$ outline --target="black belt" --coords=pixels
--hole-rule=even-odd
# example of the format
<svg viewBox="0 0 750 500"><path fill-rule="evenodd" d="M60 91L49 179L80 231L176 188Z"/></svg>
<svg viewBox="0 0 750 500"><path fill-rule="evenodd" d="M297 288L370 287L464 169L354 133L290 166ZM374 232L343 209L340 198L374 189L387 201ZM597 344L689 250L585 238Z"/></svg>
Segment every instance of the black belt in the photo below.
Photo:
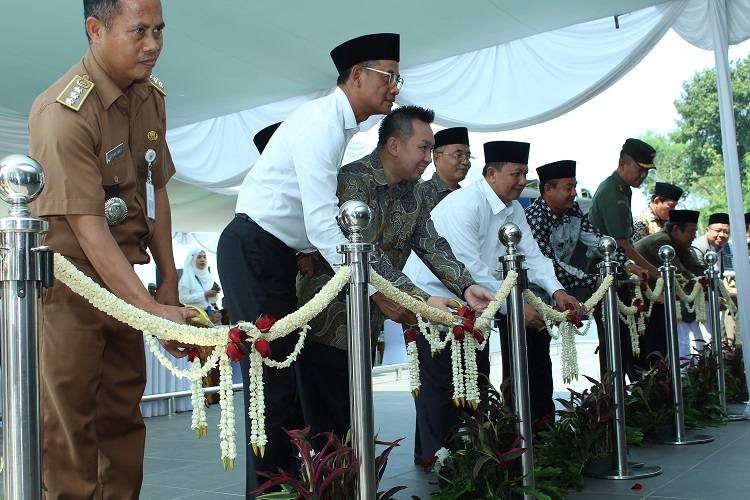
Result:
<svg viewBox="0 0 750 500"><path fill-rule="evenodd" d="M241 213L235 213L235 217L238 218L239 218L248 222L254 222L247 214Z"/></svg>

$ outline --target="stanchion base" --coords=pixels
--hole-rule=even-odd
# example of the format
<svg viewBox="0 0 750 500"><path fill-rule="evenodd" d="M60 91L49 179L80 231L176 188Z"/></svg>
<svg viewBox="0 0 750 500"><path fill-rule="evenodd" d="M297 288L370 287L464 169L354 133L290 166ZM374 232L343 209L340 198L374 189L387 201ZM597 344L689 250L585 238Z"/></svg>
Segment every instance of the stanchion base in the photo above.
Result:
<svg viewBox="0 0 750 500"><path fill-rule="evenodd" d="M639 467L631 467L629 463L627 468L623 471L616 469L611 469L605 472L588 474L584 474L590 477L602 479L625 480L636 479L656 476L662 473L662 468L658 466L646 466L642 465Z"/></svg>
<svg viewBox="0 0 750 500"><path fill-rule="evenodd" d="M636 462L628 461L627 463L627 467L630 468L642 468L646 465L644 463L640 462Z"/></svg>
<svg viewBox="0 0 750 500"><path fill-rule="evenodd" d="M685 437L684 439L680 440L676 438L669 439L651 440L651 442L658 444L685 445L709 443L714 441L714 437L709 435L701 434L694 434Z"/></svg>
<svg viewBox="0 0 750 500"><path fill-rule="evenodd" d="M743 421L748 419L747 417L742 414L727 414L725 421L730 422Z"/></svg>

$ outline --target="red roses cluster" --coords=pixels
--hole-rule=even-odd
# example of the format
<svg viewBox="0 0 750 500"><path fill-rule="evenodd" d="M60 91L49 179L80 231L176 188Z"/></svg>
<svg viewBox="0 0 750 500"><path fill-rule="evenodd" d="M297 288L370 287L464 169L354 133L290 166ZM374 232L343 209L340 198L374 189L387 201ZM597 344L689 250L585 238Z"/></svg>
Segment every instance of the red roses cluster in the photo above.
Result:
<svg viewBox="0 0 750 500"><path fill-rule="evenodd" d="M456 340L463 341L467 332L473 334L477 342L480 343L485 340L481 331L474 328L475 312L470 310L468 306L463 306L455 313L460 317L464 318L462 324L454 326L452 332Z"/></svg>
<svg viewBox="0 0 750 500"><path fill-rule="evenodd" d="M565 310L569 311L567 317L570 322L577 328L583 327L583 323L580 317L576 311L574 311L574 306L570 303L565 303ZM559 312L563 312L565 311L558 306L554 306L553 309Z"/></svg>
<svg viewBox="0 0 750 500"><path fill-rule="evenodd" d="M228 345L226 350L227 354L232 361L237 362L243 359L246 354L244 344L249 337L245 331L237 327L232 327L229 332L229 338L231 342ZM269 315L263 315L256 321L255 326L263 333L267 333L277 320ZM254 347L260 354L264 358L268 358L271 354L271 350L269 342L265 339L261 338L254 342Z"/></svg>

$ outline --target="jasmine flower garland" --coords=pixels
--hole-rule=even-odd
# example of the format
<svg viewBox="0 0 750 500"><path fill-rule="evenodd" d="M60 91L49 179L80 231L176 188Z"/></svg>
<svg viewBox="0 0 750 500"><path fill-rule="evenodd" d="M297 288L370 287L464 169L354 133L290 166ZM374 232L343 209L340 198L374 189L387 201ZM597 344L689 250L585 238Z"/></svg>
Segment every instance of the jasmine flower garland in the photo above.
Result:
<svg viewBox="0 0 750 500"><path fill-rule="evenodd" d="M523 291L524 298L530 305L542 315L550 337L561 340L562 375L565 382L569 383L573 378L577 379L579 375L575 342L575 335L585 335L590 327L591 319L589 319L583 331L579 331L570 320L570 311L559 311L547 304L527 289ZM588 310L592 310L602 299L614 280L613 276L607 276L601 285L583 305ZM558 334L554 335L552 322L558 323Z"/></svg>
<svg viewBox="0 0 750 500"><path fill-rule="evenodd" d="M374 270L371 270L371 282L372 286L386 297L403 306L407 309L415 313L419 313L424 318L434 323L442 324L447 326L454 323L454 317L451 313L429 306L419 299L415 298L408 294L399 290Z"/></svg>
<svg viewBox="0 0 750 500"><path fill-rule="evenodd" d="M229 468L233 469L237 454L235 438L236 434L234 412L231 363L225 350L219 360L220 372L220 400L221 416L219 424L221 444L221 456L225 471Z"/></svg>
<svg viewBox="0 0 750 500"><path fill-rule="evenodd" d="M511 270L507 275L503 281L503 283L495 296L495 301L491 302L485 310L475 322L475 328L476 328L483 332L488 331L492 320L494 319L495 315L507 298L512 287L516 284L518 273L515 271Z"/></svg>

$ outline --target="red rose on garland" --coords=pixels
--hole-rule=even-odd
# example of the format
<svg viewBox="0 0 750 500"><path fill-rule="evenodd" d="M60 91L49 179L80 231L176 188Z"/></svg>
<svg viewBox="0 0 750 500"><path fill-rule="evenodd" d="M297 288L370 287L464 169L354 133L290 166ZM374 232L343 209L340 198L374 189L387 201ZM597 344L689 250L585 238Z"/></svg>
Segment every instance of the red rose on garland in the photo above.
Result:
<svg viewBox="0 0 750 500"><path fill-rule="evenodd" d="M262 358L268 358L271 354L271 350L269 342L265 339L262 338L255 342L255 348L260 354Z"/></svg>
<svg viewBox="0 0 750 500"><path fill-rule="evenodd" d="M227 347L226 351L231 361L237 362L241 360L245 357L245 352L241 345L236 343L230 343Z"/></svg>

